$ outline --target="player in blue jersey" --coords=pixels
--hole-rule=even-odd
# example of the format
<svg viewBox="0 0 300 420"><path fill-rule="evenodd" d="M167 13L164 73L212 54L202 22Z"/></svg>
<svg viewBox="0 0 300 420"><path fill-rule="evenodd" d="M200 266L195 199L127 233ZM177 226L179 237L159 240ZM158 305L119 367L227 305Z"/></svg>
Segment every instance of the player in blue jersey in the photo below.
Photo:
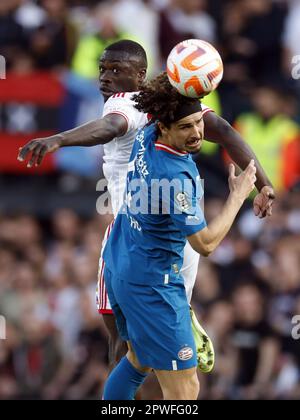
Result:
<svg viewBox="0 0 300 420"><path fill-rule="evenodd" d="M130 368L146 372L153 368L162 388L164 399L179 400L197 399L199 386L196 370L196 350L190 322L190 311L180 270L182 265L184 247L187 239L197 253L207 256L215 249L227 233L244 201L253 189L256 180L254 160L237 178L234 173L234 166L230 166L229 186L230 193L221 213L207 226L199 201L203 194L198 171L190 154L200 151L204 130L203 116L199 101L185 98L171 87L165 73L146 85L136 97L137 108L152 115L154 122L143 129L136 138L130 161L125 202L118 215L104 251L104 258L106 265L104 276L110 300L121 337L128 342L129 351L109 376L104 391L104 399L130 399L133 395L122 390L122 375Z"/></svg>

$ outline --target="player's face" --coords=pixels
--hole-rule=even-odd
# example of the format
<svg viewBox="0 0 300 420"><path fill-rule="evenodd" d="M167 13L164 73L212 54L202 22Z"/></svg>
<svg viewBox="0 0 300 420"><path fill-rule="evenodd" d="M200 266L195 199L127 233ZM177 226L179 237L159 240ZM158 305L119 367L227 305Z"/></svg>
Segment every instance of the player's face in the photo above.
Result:
<svg viewBox="0 0 300 420"><path fill-rule="evenodd" d="M106 100L115 93L126 92L131 92L139 90L146 73L146 69L141 70L136 59L132 58L126 53L122 53L111 51L105 51L102 56L99 63L99 76L100 90Z"/></svg>
<svg viewBox="0 0 300 420"><path fill-rule="evenodd" d="M172 124L169 129L166 129L165 133L168 139L168 143L172 146L178 150L183 151L190 153L196 153L200 151L203 139L204 133L204 124L202 112L201 111L190 115Z"/></svg>

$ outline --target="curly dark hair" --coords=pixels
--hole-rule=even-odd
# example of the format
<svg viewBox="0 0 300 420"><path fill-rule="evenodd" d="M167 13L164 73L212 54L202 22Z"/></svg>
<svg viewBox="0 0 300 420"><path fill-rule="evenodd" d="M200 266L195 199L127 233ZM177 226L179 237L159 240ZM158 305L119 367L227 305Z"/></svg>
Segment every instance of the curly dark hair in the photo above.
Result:
<svg viewBox="0 0 300 420"><path fill-rule="evenodd" d="M169 127L171 123L175 121L175 117L178 110L181 106L194 103L199 100L186 97L180 94L170 83L166 72L163 72L151 81L146 82L139 93L133 96L133 99L136 103L135 107L140 111L151 114L153 120L158 120L168 127Z"/></svg>

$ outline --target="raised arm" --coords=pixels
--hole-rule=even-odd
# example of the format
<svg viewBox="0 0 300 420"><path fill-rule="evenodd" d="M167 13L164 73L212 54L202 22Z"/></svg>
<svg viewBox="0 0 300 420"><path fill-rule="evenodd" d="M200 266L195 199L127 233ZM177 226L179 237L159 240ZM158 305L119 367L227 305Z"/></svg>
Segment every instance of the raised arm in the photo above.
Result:
<svg viewBox="0 0 300 420"><path fill-rule="evenodd" d="M20 161L29 160L27 164L28 167L39 166L42 162L45 155L55 151L61 147L72 146L94 146L100 144L106 144L116 137L119 137L125 134L127 130L127 122L124 116L115 113L111 113L102 118L94 120L68 131L63 132L49 137L34 139L30 141L19 150L18 159Z"/></svg>
<svg viewBox="0 0 300 420"><path fill-rule="evenodd" d="M257 180L255 184L259 192L254 201L254 213L260 217L264 217L272 214L272 206L275 196L273 188L271 183L250 146L246 143L237 131L225 120L213 112L208 112L204 114L205 132L205 139L218 144L225 148L231 158L241 169L245 169L249 163L250 160L253 159L257 170L256 174Z"/></svg>
<svg viewBox="0 0 300 420"><path fill-rule="evenodd" d="M243 203L253 189L256 178L255 174L256 170L253 159L251 160L246 170L237 177L235 175L235 169L233 164L230 164L229 171L230 171L229 182L230 194L222 210L208 225L208 226L192 235L188 236L187 238L194 250L204 256L208 256L212 252L213 252L226 235L231 227Z"/></svg>

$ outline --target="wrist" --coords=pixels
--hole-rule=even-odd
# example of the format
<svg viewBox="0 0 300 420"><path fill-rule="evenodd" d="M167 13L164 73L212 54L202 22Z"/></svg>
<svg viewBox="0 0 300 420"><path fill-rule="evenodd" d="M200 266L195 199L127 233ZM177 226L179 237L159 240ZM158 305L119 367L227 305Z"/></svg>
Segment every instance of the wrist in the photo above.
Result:
<svg viewBox="0 0 300 420"><path fill-rule="evenodd" d="M231 191L228 198L229 202L231 202L235 205L241 207L243 204L246 198L241 197L241 195L236 191Z"/></svg>
<svg viewBox="0 0 300 420"><path fill-rule="evenodd" d="M60 134L54 135L54 138L59 147L62 147L67 145L66 139L65 138L62 133L58 133Z"/></svg>

